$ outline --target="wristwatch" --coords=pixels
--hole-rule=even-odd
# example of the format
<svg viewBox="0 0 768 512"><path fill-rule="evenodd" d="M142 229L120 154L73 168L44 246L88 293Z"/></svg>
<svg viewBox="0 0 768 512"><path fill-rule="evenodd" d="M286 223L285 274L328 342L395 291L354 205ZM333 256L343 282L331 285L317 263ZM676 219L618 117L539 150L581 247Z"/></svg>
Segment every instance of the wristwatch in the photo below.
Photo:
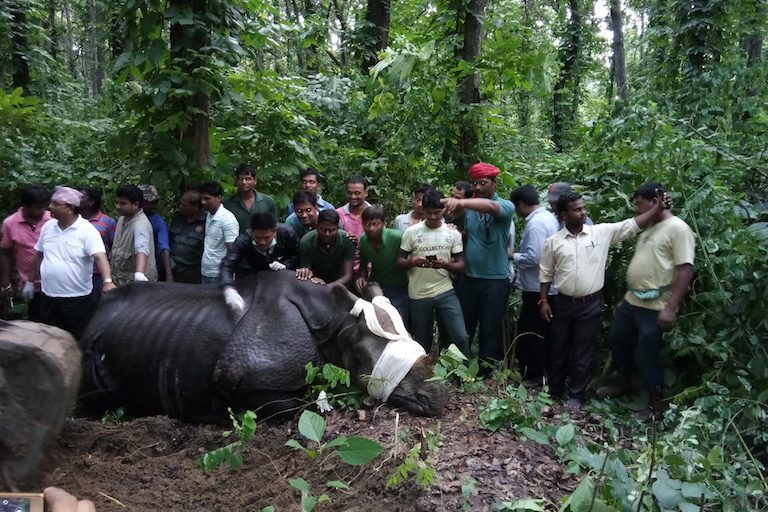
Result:
<svg viewBox="0 0 768 512"><path fill-rule="evenodd" d="M109 283L113 283L113 280L111 278L107 278L103 280L103 282L104 284Z"/></svg>

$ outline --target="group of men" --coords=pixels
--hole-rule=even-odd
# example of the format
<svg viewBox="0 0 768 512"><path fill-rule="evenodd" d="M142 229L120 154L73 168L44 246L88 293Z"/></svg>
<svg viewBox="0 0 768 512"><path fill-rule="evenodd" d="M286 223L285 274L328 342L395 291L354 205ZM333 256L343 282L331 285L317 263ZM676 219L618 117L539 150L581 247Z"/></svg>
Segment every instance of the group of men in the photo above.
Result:
<svg viewBox="0 0 768 512"><path fill-rule="evenodd" d="M4 221L0 253L0 288L4 297L12 297L11 262L15 261L21 295L28 303L29 318L65 328L80 338L102 293L132 281L157 281L220 284L225 302L236 312L245 307L233 281L261 271L292 271L298 279L322 285L342 284L359 293L368 281L376 281L399 312L416 340L430 350L436 325L441 346L453 343L468 356L476 333L483 373L505 358L501 335L512 281L523 291L516 352L524 380L539 386L546 375L553 395L568 393L568 406L579 408L593 374L603 301L602 291L609 246L633 236L644 228L626 278L631 289L617 310L611 336L614 361L626 372L637 370L655 400L660 399L663 382L659 357L662 331L671 327L691 279L693 259L693 237L687 225L665 208L668 198L659 184L646 184L635 193L636 218L617 223L591 225L583 199L562 182L551 186L548 195L553 212L539 205L539 194L531 184L514 189L508 201L497 194L499 168L479 162L469 169L469 180L455 183L448 198L432 186L420 185L413 189L412 210L396 217L390 229L385 208L368 203L368 181L355 175L345 182L347 204L336 209L319 195L322 176L314 167L301 171L301 190L295 194L282 224L273 198L256 190L257 178L253 167L241 164L233 173L237 194L224 200L221 184L211 181L182 194L169 227L156 210L161 196L153 185L121 185L115 193L116 221L101 212L101 195L94 188L57 187L51 197L39 187L27 187L21 194L21 208ZM514 211L526 221L518 249L514 250ZM601 389L604 396L630 390L623 384Z"/></svg>

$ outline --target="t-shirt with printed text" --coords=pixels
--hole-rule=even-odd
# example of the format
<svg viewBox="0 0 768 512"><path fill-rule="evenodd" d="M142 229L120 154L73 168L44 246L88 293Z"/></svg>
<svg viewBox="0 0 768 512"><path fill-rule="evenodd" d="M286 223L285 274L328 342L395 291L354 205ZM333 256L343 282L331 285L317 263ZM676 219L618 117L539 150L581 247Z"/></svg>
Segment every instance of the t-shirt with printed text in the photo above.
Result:
<svg viewBox="0 0 768 512"><path fill-rule="evenodd" d="M408 228L403 234L400 249L410 254L411 258L426 258L431 255L442 261L451 261L453 255L462 254L463 246L460 232L445 225L434 229L427 227L426 223L422 222ZM438 269L413 267L408 272L409 281L408 286L408 294L411 299L420 299L431 298L451 290L453 286L449 271L445 269Z"/></svg>

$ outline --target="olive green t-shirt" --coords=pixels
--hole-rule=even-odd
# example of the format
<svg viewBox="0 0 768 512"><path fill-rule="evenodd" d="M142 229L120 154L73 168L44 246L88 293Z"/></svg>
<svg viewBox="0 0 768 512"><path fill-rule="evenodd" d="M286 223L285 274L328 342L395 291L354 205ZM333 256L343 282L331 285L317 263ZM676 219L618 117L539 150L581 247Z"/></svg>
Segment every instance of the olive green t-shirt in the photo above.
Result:
<svg viewBox="0 0 768 512"><path fill-rule="evenodd" d="M271 213L278 220L276 205L272 197L266 194L256 191L254 201L250 209L247 210L237 195L229 198L222 202L225 208L235 215L240 228L240 234L246 233L250 228L251 217L256 213Z"/></svg>
<svg viewBox="0 0 768 512"><path fill-rule="evenodd" d="M653 310L662 310L666 306L671 292L670 287L676 265L694 264L695 250L695 239L691 228L679 217L671 217L644 230L637 236L636 249L627 269L626 277L628 289L624 300L635 306ZM649 290L661 290L660 297L651 299L642 299L636 296L634 291L643 292Z"/></svg>
<svg viewBox="0 0 768 512"><path fill-rule="evenodd" d="M396 229L385 228L382 233L382 240L378 249L374 249L366 234L362 235L359 241L361 269L366 269L369 262L371 266L369 280L374 281L384 287L398 287L403 288L407 286L408 282L406 271L397 266L396 261L403 233Z"/></svg>
<svg viewBox="0 0 768 512"><path fill-rule="evenodd" d="M328 249L321 246L317 231L313 230L305 234L299 242L299 254L300 262L299 267L311 269L314 276L321 278L327 283L335 281L343 275L343 262L348 261L353 261L355 254L355 246L349 239L345 231L339 229L335 244Z"/></svg>

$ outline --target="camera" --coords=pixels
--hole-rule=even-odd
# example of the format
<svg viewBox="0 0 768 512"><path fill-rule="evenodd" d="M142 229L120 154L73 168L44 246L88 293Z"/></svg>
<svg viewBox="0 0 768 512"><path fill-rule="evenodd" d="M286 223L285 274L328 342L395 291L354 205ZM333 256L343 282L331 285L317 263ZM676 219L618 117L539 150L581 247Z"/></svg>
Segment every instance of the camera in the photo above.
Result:
<svg viewBox="0 0 768 512"><path fill-rule="evenodd" d="M37 493L9 493L5 494L0 494L0 512L44 512L44 501L43 494Z"/></svg>

